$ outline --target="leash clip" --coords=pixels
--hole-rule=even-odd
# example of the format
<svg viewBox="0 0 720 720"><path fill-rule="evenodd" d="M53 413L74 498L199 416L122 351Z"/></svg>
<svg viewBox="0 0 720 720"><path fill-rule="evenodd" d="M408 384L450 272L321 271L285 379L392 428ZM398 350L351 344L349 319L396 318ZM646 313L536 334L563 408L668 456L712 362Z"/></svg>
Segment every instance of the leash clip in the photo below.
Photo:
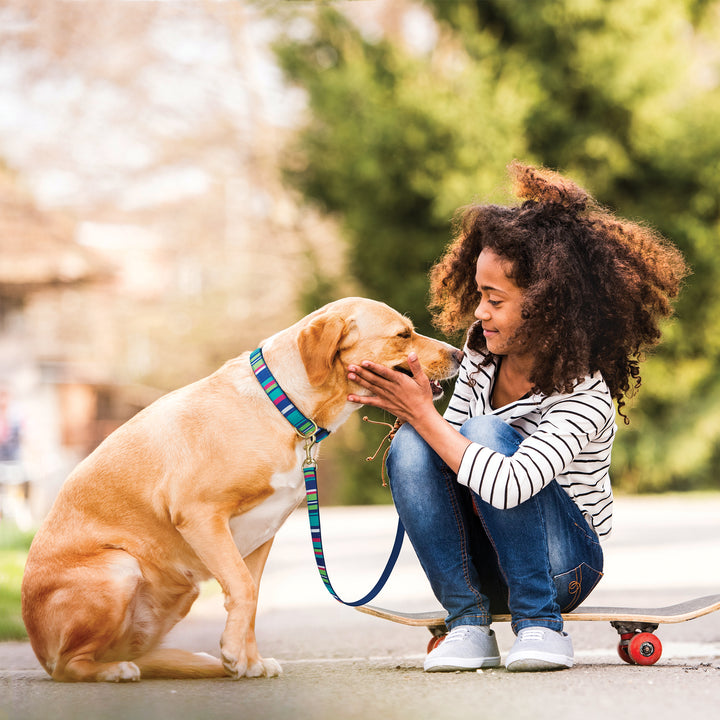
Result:
<svg viewBox="0 0 720 720"><path fill-rule="evenodd" d="M312 451L317 442L316 438L319 428L311 419L312 428L306 432L301 432L297 427L295 428L296 434L300 439L304 440L305 458L302 465L304 467L315 467L317 463Z"/></svg>
<svg viewBox="0 0 720 720"><path fill-rule="evenodd" d="M305 446L304 446L306 455L302 465L304 467L316 467L317 464L316 459L313 455L312 450L317 443L316 442L314 436L310 437L305 437Z"/></svg>

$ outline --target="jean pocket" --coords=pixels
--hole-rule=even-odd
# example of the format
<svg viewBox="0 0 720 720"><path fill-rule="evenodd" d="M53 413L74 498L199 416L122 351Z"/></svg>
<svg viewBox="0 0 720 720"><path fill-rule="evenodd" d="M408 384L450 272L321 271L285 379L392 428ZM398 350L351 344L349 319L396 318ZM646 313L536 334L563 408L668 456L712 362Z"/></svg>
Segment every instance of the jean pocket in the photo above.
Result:
<svg viewBox="0 0 720 720"><path fill-rule="evenodd" d="M557 595L557 600L562 612L570 612L581 604L588 596L603 576L603 573L594 569L585 563L581 563L580 565L569 571L553 577Z"/></svg>

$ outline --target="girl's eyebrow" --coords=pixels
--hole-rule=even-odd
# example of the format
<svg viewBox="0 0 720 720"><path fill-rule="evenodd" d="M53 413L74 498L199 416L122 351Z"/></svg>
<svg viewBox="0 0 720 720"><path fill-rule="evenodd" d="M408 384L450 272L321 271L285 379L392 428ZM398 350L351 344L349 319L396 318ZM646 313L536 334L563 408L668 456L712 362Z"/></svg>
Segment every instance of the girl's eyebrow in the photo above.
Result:
<svg viewBox="0 0 720 720"><path fill-rule="evenodd" d="M507 292L501 289L488 285L482 285L484 286L479 286L479 290L481 291L490 292L494 292L499 293L504 295L508 293Z"/></svg>

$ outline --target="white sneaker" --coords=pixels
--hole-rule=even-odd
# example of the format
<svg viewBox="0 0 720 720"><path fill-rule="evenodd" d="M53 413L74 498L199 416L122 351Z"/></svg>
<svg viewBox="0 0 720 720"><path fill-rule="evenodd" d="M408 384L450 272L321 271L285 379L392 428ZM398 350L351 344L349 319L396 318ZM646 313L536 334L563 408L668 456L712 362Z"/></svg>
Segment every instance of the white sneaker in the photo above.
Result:
<svg viewBox="0 0 720 720"><path fill-rule="evenodd" d="M511 672L558 670L572 667L574 663L572 642L568 633L555 631L545 627L533 626L521 629L506 660L506 669Z"/></svg>
<svg viewBox="0 0 720 720"><path fill-rule="evenodd" d="M485 626L462 625L452 629L442 642L428 654L424 663L424 671L429 672L450 672L460 670L471 670L488 667L496 667L500 665L500 656L494 631Z"/></svg>

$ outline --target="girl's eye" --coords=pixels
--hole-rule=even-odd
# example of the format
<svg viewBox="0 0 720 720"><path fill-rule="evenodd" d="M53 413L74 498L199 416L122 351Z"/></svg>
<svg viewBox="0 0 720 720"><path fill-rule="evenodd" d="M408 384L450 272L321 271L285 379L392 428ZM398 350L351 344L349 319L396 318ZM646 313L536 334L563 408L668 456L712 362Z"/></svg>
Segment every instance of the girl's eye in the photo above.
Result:
<svg viewBox="0 0 720 720"><path fill-rule="evenodd" d="M482 291L478 290L478 304L482 303L483 301L495 308L499 307L502 303L502 300L497 300L491 299L483 295Z"/></svg>

